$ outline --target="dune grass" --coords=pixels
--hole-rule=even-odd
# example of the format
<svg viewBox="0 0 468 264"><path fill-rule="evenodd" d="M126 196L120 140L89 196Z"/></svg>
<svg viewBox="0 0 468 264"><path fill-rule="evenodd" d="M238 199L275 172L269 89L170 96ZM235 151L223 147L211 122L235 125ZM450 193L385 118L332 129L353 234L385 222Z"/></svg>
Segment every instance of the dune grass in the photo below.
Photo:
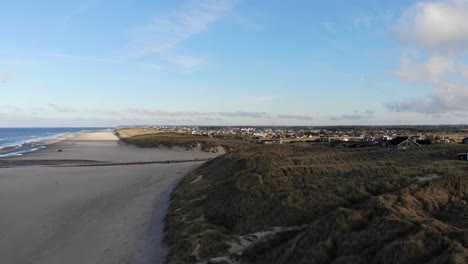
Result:
<svg viewBox="0 0 468 264"><path fill-rule="evenodd" d="M384 263L468 263L468 162L455 160L458 152L468 152L468 146L457 144L436 144L408 150L392 150L381 148L344 149L303 143L279 145L257 145L241 138L212 137L131 129L117 131L123 141L142 147L183 147L188 149L199 148L209 151L221 145L230 152L203 164L183 178L171 196L171 203L165 221L164 241L169 249L167 263Z"/></svg>
<svg viewBox="0 0 468 264"><path fill-rule="evenodd" d="M150 129L132 128L130 129L121 129L117 130L117 135L124 141L129 144L136 145L136 146L149 148L162 146L171 148L176 147L182 147L186 149L192 149L199 148L205 151L214 151L218 147L222 147L228 151L243 148L251 145L250 141L240 137L212 137L200 135L194 135L186 133L168 132L162 132Z"/></svg>
<svg viewBox="0 0 468 264"><path fill-rule="evenodd" d="M165 240L170 249L167 261L171 263L194 263L206 261L216 262L271 263L425 263L433 259L444 262L463 263L467 256L467 230L466 221L456 215L465 212L468 195L468 162L455 160L457 152L468 152L467 145L435 145L407 150L390 150L382 148L338 149L322 146L298 145L256 145L236 150L203 164L184 178L173 193L165 225ZM441 176L424 182L417 180L432 175ZM258 232L271 232L262 238Z"/></svg>

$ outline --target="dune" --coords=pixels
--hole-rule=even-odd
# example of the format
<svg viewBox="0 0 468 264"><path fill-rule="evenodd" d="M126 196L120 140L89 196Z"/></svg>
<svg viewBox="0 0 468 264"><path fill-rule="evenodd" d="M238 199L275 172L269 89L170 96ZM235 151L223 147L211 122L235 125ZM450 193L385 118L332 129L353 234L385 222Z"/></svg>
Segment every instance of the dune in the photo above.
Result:
<svg viewBox="0 0 468 264"><path fill-rule="evenodd" d="M218 154L178 149L143 149L124 144L110 131L83 133L60 140L41 151L14 158L0 159L3 164L0 172L0 263L162 263L167 253L161 242L163 229L163 221L169 200L169 195L179 180L192 168L199 165L203 161L195 161L211 158ZM152 163L150 162L169 161L188 161L177 163ZM105 166L80 166L90 164L102 164Z"/></svg>

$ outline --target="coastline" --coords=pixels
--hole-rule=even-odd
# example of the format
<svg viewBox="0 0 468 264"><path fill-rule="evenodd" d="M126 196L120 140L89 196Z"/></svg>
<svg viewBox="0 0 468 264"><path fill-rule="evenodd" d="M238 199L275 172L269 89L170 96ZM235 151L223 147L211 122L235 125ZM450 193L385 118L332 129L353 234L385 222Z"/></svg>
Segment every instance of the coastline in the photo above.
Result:
<svg viewBox="0 0 468 264"><path fill-rule="evenodd" d="M0 262L11 263L149 263L159 262L165 258L166 250L162 243L163 231L163 220L169 205L169 196L179 180L191 169L201 164L203 159L213 158L219 154L163 148L155 149L147 149L131 146L121 142L110 130L99 132L79 133L69 138L62 138L42 149L22 156L0 159L0 161L17 163L11 166L0 166L0 192L4 198L0 202L0 211L4 216L0 221ZM112 166L80 166L93 163L100 164L106 163ZM164 163L168 160L185 162ZM27 161L35 164L26 166Z"/></svg>
<svg viewBox="0 0 468 264"><path fill-rule="evenodd" d="M0 147L0 159L5 158L17 157L25 155L30 153L39 151L44 149L51 145L55 144L61 141L68 140L80 135L82 133L102 132L108 130L88 130L84 129L84 130L76 132L66 133L60 133L56 135L41 138L40 136L37 140L35 140L28 142L26 141L22 143L16 142L18 143L11 146Z"/></svg>

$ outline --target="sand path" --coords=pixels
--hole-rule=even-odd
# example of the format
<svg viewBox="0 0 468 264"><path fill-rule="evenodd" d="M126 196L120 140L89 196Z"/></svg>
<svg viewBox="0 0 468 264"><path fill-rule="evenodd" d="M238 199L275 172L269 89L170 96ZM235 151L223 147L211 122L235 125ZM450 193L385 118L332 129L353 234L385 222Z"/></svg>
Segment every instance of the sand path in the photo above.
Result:
<svg viewBox="0 0 468 264"><path fill-rule="evenodd" d="M169 195L177 182L187 171L202 162L190 162L167 164L125 165L94 167L60 167L48 166L47 160L88 160L100 162L129 162L200 159L212 157L217 154L164 149L140 149L120 143L110 131L82 134L50 146L45 150L9 160L34 160L38 161L45 160L44 164L33 166L16 166L9 168L0 168L0 263L24 264L33 263L162 263L165 257L165 250L161 242L164 215L168 205Z"/></svg>

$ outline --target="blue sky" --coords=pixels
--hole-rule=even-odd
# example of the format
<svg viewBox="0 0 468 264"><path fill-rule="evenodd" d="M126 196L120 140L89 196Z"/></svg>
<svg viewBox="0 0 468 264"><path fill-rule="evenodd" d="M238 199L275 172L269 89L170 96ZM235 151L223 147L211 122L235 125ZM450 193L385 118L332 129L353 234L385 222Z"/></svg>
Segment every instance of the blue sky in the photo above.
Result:
<svg viewBox="0 0 468 264"><path fill-rule="evenodd" d="M188 0L184 1L129 1L125 0L25 1L3 1L0 5L0 90L2 95L0 103L0 126L107 126L145 124L232 125L331 125L428 124L467 123L468 77L468 0L413 1L347 1L343 0L319 1Z"/></svg>

